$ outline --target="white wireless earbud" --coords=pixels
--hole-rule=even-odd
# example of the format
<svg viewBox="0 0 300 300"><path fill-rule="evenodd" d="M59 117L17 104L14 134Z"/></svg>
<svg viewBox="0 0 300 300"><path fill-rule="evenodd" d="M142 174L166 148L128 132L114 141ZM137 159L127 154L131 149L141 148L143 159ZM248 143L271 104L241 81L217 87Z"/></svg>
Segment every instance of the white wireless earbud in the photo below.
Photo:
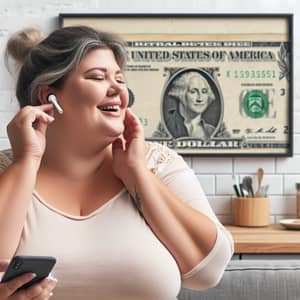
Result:
<svg viewBox="0 0 300 300"><path fill-rule="evenodd" d="M58 112L58 113L63 114L63 110L59 104L58 103L56 96L53 94L49 94L47 100L48 98L48 102L52 103Z"/></svg>

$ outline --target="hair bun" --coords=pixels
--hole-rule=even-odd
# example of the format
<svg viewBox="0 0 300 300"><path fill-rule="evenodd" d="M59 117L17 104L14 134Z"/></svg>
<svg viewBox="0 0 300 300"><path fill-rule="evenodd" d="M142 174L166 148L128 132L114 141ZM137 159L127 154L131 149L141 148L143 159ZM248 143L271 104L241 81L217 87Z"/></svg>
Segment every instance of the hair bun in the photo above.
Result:
<svg viewBox="0 0 300 300"><path fill-rule="evenodd" d="M9 39L7 43L6 51L6 55L12 57L19 66L23 65L25 59L32 48L38 44L45 38L42 32L39 30L35 28L29 27L31 28L26 28L19 31L13 34Z"/></svg>

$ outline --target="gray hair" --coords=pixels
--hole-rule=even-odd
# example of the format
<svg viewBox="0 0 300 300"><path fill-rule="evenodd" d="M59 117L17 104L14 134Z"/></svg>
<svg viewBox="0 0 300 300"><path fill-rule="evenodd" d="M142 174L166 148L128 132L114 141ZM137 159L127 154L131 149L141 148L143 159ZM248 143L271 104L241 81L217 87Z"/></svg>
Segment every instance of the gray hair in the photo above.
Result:
<svg viewBox="0 0 300 300"><path fill-rule="evenodd" d="M77 67L88 52L95 49L111 49L120 68L123 69L126 63L126 55L125 43L112 34L104 32L100 32L85 26L74 26L59 29L50 34L48 37L32 47L28 52L21 67L17 83L16 94L21 107L28 105L40 105L38 97L38 90L40 86L47 85L56 88L61 88L71 71Z"/></svg>

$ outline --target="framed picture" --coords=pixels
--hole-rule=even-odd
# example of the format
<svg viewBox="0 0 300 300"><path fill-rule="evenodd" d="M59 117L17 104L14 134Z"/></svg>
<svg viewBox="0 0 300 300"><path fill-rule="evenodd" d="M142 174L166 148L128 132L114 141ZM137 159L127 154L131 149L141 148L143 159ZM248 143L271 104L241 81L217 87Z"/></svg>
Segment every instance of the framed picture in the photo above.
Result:
<svg viewBox="0 0 300 300"><path fill-rule="evenodd" d="M143 124L147 140L161 143L184 155L213 156L293 156L293 14L162 14L60 14L60 26L87 25L97 29L116 33L127 42L128 60L125 72L128 85L131 108Z"/></svg>

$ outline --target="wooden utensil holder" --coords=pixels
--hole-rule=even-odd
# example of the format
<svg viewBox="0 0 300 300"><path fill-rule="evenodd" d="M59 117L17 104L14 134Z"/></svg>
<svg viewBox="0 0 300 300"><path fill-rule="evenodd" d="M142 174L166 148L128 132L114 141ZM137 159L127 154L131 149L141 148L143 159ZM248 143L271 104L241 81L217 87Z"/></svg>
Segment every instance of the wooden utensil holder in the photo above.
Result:
<svg viewBox="0 0 300 300"><path fill-rule="evenodd" d="M239 197L237 198L233 198L232 205L233 203L233 211L232 209L233 217L233 221L234 225L250 227L260 227L269 225L269 214L270 210L269 199L268 197L254 197L256 198L248 197Z"/></svg>

